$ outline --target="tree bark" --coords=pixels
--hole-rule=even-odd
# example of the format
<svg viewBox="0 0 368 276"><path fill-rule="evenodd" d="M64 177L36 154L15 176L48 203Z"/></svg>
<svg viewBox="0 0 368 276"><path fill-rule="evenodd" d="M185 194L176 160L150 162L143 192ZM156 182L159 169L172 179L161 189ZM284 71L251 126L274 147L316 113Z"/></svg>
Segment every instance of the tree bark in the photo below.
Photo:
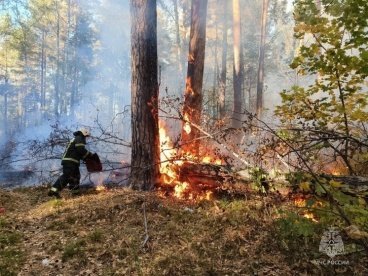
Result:
<svg viewBox="0 0 368 276"><path fill-rule="evenodd" d="M233 122L232 124L235 129L241 127L243 99L242 92L243 64L242 66L243 60L241 42L241 30L240 7L240 0L233 0L233 32L234 54L233 77L234 96L233 115Z"/></svg>
<svg viewBox="0 0 368 276"><path fill-rule="evenodd" d="M9 90L5 91L4 96L4 131L6 136L8 133L8 95L9 91L7 91ZM6 78L6 83L7 85L8 81Z"/></svg>
<svg viewBox="0 0 368 276"><path fill-rule="evenodd" d="M181 77L185 78L184 77L184 68L183 70L184 64L184 60L182 59L181 46L180 32L179 23L178 1L179 0L173 0L174 8L175 27L176 35L176 42L177 52L176 50L177 58L178 69Z"/></svg>
<svg viewBox="0 0 368 276"><path fill-rule="evenodd" d="M227 10L228 5L228 1L223 1L224 5L223 29L222 46L222 59L220 79L219 86L219 111L220 119L224 117L225 115L225 98L226 88L227 66L227 44L228 28L227 24L228 18Z"/></svg>
<svg viewBox="0 0 368 276"><path fill-rule="evenodd" d="M156 0L131 0L130 4L131 14L131 63L132 73L131 88L132 104L131 108L132 116L132 157L131 184L133 188L140 190L152 190L159 179L159 147L158 124L158 78L157 45L157 19Z"/></svg>
<svg viewBox="0 0 368 276"><path fill-rule="evenodd" d="M59 8L57 2L56 3L57 20L56 31L56 49L57 47L56 68L55 84L54 113L57 118L59 115L59 108L60 96L59 85L60 79L59 81L60 69L60 14L58 8Z"/></svg>
<svg viewBox="0 0 368 276"><path fill-rule="evenodd" d="M207 0L193 0L191 8L191 24L189 48L188 62L188 66L185 92L184 99L183 115L185 120L200 125L203 95L202 93L203 77L205 53L206 35L206 30ZM199 148L199 141L194 139L199 137L200 133L197 129L191 128L189 124L184 122L182 132L182 149L186 152L198 152Z"/></svg>
<svg viewBox="0 0 368 276"><path fill-rule="evenodd" d="M262 16L261 23L261 36L259 52L259 61L257 79L257 115L259 118L262 114L263 106L264 80L264 70L265 48L266 28L267 22L268 6L269 0L263 0Z"/></svg>
<svg viewBox="0 0 368 276"><path fill-rule="evenodd" d="M41 103L40 101L41 107L41 112L44 112L45 110L45 74L46 58L45 54L46 56L45 44L46 34L45 30L42 30L41 55L41 71L40 78L41 76L40 83L40 89Z"/></svg>
<svg viewBox="0 0 368 276"><path fill-rule="evenodd" d="M219 111L218 106L218 96L217 98L218 90L217 90L219 79L219 73L218 52L218 21L217 19L218 17L216 13L215 24L215 39L214 60L215 58L214 65L213 85L211 99L210 101L211 105L210 111L211 109L212 117L214 118L218 118ZM216 10L218 10L218 2L215 4L217 5Z"/></svg>

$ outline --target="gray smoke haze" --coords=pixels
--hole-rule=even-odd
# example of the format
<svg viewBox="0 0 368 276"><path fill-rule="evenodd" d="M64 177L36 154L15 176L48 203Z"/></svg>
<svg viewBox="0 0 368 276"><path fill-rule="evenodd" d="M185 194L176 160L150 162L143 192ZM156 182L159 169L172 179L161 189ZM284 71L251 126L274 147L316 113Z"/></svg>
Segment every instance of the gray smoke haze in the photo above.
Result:
<svg viewBox="0 0 368 276"><path fill-rule="evenodd" d="M11 163L12 169L21 171L30 167L37 173L37 179L28 180L28 184L40 184L40 179L46 179L50 176L45 174L50 171L56 177L60 170L60 158L65 148L57 145L49 159L30 164L29 160L30 156L29 143L33 141L44 141L49 138L53 130L52 126L57 124L59 129L67 129L74 131L83 126L89 126L92 131L92 135L100 137L105 133L130 141L130 118L129 114L130 96L130 24L129 1L105 0L91 2L84 0L79 2L83 7L83 11L89 13L92 18L90 26L96 34L96 42L94 46L93 67L92 78L81 91L82 99L77 105L73 114L62 115L58 118L49 118L36 126L28 127L14 138L18 145L12 154L12 160L5 161ZM129 162L130 148L117 145L106 144L93 140L88 143L89 150L99 153L102 161L115 162ZM28 116L29 121L38 122L42 119L40 114L36 113ZM77 53L82 56L90 50L80 46ZM0 130L0 147L6 142L2 129ZM100 183L101 175L97 179ZM69 138L73 138L70 132Z"/></svg>
<svg viewBox="0 0 368 276"><path fill-rule="evenodd" d="M130 16L129 1L113 0L101 0L97 1L81 0L79 2L83 7L84 11L91 15L91 27L96 34L96 42L94 46L93 67L92 78L81 91L82 99L75 109L74 113L62 116L57 120L50 118L40 125L28 128L16 139L19 141L47 139L53 130L51 126L57 123L60 129L76 130L82 126L90 126L94 136L101 136L103 132L111 133L128 142L130 141L130 79L131 75L130 64ZM186 58L188 49L190 12L187 17L183 19L183 13L179 14L181 22L187 24L187 33L180 33L181 41L180 53L185 57L180 74L176 56L176 42L174 20L173 16L174 10L173 1L163 0L158 2L158 54L160 70L160 96L173 95L183 99L185 85L185 78L187 65ZM287 65L289 61L286 56L282 61L284 71L267 70L273 56L267 56L266 60L265 89L265 106L268 110L269 121L273 121L272 112L276 104L280 102L279 92L290 87L296 82ZM216 38L215 34L207 32L207 38L203 91L208 95L213 89L216 77L216 65L220 65L221 57L221 46L217 50L218 59L214 58L215 53L214 42ZM103 161L120 162L130 162L130 148L117 145L107 145L102 142L90 141L88 146L91 151L98 152ZM65 148L56 146L54 153L55 159L34 164L36 171L43 172L51 169L57 173L60 168L60 156ZM231 63L232 57L231 32L229 32L228 49L228 76L227 87L228 98L232 93L232 76ZM216 20L222 20L215 16L216 1L209 1L208 18L207 23L213 31ZM277 37L276 31L272 35L273 43L287 42L292 45L292 31L288 32L287 37ZM248 37L243 37L245 45L258 49L259 38L256 34L251 41ZM177 137L180 126L179 121L170 121L166 124L172 128L168 132ZM27 153L26 149L21 146L16 150L14 160ZM13 167L20 170L30 165L25 161L15 163ZM41 120L40 114L34 114L29 120ZM77 51L81 54L89 50L82 47ZM229 99L228 106L230 111L233 105ZM271 43L271 37L267 37L267 43ZM283 27L292 29L291 24ZM229 29L231 25L231 18L229 18ZM0 147L2 141L0 132ZM245 26L251 24L244 22ZM222 38L219 33L218 39ZM190 8L189 3L186 8Z"/></svg>

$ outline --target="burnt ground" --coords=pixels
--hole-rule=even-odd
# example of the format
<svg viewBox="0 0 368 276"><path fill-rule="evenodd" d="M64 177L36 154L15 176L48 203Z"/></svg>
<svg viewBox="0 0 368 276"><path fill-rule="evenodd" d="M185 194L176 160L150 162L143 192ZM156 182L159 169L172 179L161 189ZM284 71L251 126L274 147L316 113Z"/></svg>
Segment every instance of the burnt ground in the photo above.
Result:
<svg viewBox="0 0 368 276"><path fill-rule="evenodd" d="M251 275L368 275L368 259L364 252L349 251L346 255L335 257L335 260L348 260L349 264L340 265L314 264L313 260L330 260L327 256L318 251L322 227L307 224L316 234L307 236L281 233L277 222L282 214L280 210L290 205L288 201L278 196L263 197L255 193L248 192L241 196L229 196L209 201L190 202L161 197L155 193L136 192L129 189L115 189L99 192L91 190L77 197L72 197L68 191L63 192L63 200L48 199L46 187L16 189L12 191L0 190L0 252L0 275ZM147 243L142 247L145 237L143 202L145 207L149 238Z"/></svg>

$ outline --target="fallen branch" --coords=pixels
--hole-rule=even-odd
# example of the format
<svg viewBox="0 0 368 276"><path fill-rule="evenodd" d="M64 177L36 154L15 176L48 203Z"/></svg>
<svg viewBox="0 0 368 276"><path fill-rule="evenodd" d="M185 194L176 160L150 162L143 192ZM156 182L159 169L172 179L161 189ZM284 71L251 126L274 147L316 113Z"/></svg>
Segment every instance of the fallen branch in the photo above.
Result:
<svg viewBox="0 0 368 276"><path fill-rule="evenodd" d="M185 120L183 121L188 123L204 134L208 137L215 141L217 143L224 149L228 151L230 153L237 159L247 166L248 168L251 167L250 163L242 158L239 154L236 153L232 150L226 145L222 143L215 137L211 134L206 131L196 124Z"/></svg>

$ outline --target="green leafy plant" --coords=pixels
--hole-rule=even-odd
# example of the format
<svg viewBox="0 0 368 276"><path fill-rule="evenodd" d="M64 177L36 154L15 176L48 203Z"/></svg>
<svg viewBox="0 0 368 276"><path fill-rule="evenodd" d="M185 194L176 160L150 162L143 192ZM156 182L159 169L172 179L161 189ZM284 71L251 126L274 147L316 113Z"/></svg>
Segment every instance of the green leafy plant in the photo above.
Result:
<svg viewBox="0 0 368 276"><path fill-rule="evenodd" d="M355 174L360 172L362 159L358 157L360 152L367 152L368 98L365 89L365 80L368 75L368 51L366 47L368 40L368 35L366 31L368 24L366 19L368 15L368 2L358 0L336 1L322 0L323 13L317 8L314 0L297 0L295 4L295 38L302 40L308 40L308 44L300 46L298 53L291 65L301 75L308 75L317 77L313 83L307 87L295 86L281 93L282 104L278 106L275 113L280 119L284 128L282 137L291 144L312 164L314 169L326 162L334 162L339 169L339 173Z"/></svg>
<svg viewBox="0 0 368 276"><path fill-rule="evenodd" d="M259 167L254 167L249 170L249 173L253 182L259 190L259 191L263 193L267 193L269 188L269 185L267 181L268 173L263 169Z"/></svg>
<svg viewBox="0 0 368 276"><path fill-rule="evenodd" d="M289 211L287 212L282 212L282 217L275 221L275 226L276 232L280 246L287 252L303 252L302 248L309 250L305 250L312 254L316 253L316 248L319 248L316 245L320 236L322 229L321 225L314 222L309 219L299 215L300 214L293 212Z"/></svg>

